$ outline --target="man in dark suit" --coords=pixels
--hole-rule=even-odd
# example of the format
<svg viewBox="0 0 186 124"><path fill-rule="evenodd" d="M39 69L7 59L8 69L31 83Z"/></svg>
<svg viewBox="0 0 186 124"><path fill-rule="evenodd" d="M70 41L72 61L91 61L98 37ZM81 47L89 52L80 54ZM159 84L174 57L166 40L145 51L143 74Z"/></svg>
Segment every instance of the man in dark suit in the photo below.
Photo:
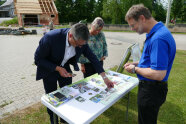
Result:
<svg viewBox="0 0 186 124"><path fill-rule="evenodd" d="M86 43L88 41L89 37L89 31L86 25L78 23L74 25L73 25L71 29L66 28L53 30L49 32L40 39L39 45L35 53L35 64L37 65L37 69L36 80L44 79L43 80L44 88L46 93L49 93L53 91L57 90L57 80L60 87L71 84L72 83L72 79L70 65L73 65L75 71L79 71L79 68L77 64L77 61L81 54L82 54L89 59L91 63L93 63L95 69L102 77L104 81L108 88L112 88L114 86L112 82L106 77L104 70L96 56L93 54L89 47ZM53 123L53 112L47 108L48 114L49 112L51 124Z"/></svg>

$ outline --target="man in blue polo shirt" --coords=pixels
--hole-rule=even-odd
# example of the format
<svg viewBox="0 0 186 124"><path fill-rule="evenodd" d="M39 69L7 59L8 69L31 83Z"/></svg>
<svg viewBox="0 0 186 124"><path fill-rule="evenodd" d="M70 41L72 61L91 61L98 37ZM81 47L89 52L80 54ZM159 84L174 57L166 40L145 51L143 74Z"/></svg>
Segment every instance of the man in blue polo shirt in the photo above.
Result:
<svg viewBox="0 0 186 124"><path fill-rule="evenodd" d="M131 27L131 29L135 31L140 34L146 33L146 40L144 44L143 52L141 58L139 62L127 63L123 67L130 73L136 73L139 79L138 98L138 124L156 124L159 110L160 106L165 102L168 89L167 84L168 79L175 55L176 51L176 46L175 41L169 30L164 26L162 22L157 22L151 15L150 11L145 7L141 4L133 5L128 11L125 17L125 19Z"/></svg>

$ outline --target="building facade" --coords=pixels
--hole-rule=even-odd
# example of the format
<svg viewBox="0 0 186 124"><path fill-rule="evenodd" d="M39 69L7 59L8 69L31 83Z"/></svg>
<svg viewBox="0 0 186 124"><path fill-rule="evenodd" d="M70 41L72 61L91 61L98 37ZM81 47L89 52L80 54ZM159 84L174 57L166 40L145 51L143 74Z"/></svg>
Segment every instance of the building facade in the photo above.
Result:
<svg viewBox="0 0 186 124"><path fill-rule="evenodd" d="M0 17L14 17L15 16L14 11L14 4L13 0L7 0L5 3L0 6Z"/></svg>
<svg viewBox="0 0 186 124"><path fill-rule="evenodd" d="M19 25L20 26L22 27L26 25L48 25L51 20L52 20L55 25L59 24L58 13L58 12L54 3L54 0L7 0L4 4L0 6L0 17L12 17L17 16Z"/></svg>
<svg viewBox="0 0 186 124"><path fill-rule="evenodd" d="M55 25L58 24L59 24L58 16L58 12L54 3L54 0L14 0L15 8L15 14L16 14L18 18L19 26L32 25L48 25L51 19L53 21Z"/></svg>

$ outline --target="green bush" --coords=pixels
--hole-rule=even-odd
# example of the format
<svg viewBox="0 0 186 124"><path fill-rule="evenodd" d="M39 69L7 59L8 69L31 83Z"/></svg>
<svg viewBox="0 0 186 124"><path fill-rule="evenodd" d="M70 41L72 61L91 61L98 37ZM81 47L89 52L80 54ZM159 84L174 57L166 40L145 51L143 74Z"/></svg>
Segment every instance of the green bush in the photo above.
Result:
<svg viewBox="0 0 186 124"><path fill-rule="evenodd" d="M0 6L4 3L6 2L4 1L0 1Z"/></svg>
<svg viewBox="0 0 186 124"><path fill-rule="evenodd" d="M56 29L65 28L71 28L71 26L67 24L65 25L63 25L55 26Z"/></svg>
<svg viewBox="0 0 186 124"><path fill-rule="evenodd" d="M11 19L12 20L3 21L0 25L3 26L16 25L18 24L18 20L16 16L15 18Z"/></svg>

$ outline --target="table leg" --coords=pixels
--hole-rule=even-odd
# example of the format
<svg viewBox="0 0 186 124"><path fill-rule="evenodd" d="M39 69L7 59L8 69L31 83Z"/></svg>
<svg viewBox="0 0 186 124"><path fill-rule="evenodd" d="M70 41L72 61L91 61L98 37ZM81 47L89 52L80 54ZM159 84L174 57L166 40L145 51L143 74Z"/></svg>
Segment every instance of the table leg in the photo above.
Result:
<svg viewBox="0 0 186 124"><path fill-rule="evenodd" d="M128 92L127 104L126 115L126 120L128 123L128 114L129 102L129 98L130 94L129 93L131 92Z"/></svg>
<svg viewBox="0 0 186 124"><path fill-rule="evenodd" d="M57 116L53 111L53 118L54 124L57 124Z"/></svg>

